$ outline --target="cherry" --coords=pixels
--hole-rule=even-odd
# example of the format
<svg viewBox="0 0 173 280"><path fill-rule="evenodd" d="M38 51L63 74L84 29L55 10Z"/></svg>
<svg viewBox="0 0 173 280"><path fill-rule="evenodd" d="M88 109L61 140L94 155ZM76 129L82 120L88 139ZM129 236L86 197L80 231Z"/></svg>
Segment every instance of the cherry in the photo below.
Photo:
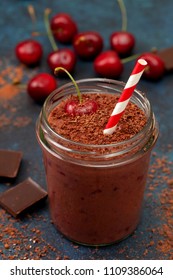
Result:
<svg viewBox="0 0 173 280"><path fill-rule="evenodd" d="M135 38L133 34L127 31L127 18L126 9L123 0L117 0L118 2L122 17L122 26L121 31L119 31L115 32L110 35L110 44L112 49L116 51L119 55L119 56L124 57L129 55L134 47L135 43Z"/></svg>
<svg viewBox="0 0 173 280"><path fill-rule="evenodd" d="M77 26L73 19L72 20L71 16L65 13L61 13L57 14L52 18L50 23L52 32L53 32L55 38L62 43L71 43L74 37L74 36L77 32L78 31Z"/></svg>
<svg viewBox="0 0 173 280"><path fill-rule="evenodd" d="M86 31L88 32L82 32L75 35L73 42L73 46L78 56L83 59L89 60L95 58L101 51L103 47L103 40L101 36L98 32L90 31Z"/></svg>
<svg viewBox="0 0 173 280"><path fill-rule="evenodd" d="M111 34L110 39L110 44L112 49L116 51L119 55L123 57L129 55L134 47L135 43L135 37L130 33L126 31L119 31Z"/></svg>
<svg viewBox="0 0 173 280"><path fill-rule="evenodd" d="M93 100L88 100L88 99L84 102L83 102L81 93L79 88L76 82L69 72L64 68L60 67L57 67L54 72L56 74L60 71L64 71L69 77L74 85L75 86L78 97L78 102L73 100L72 99L67 101L64 108L65 112L69 114L70 115L80 116L86 114L90 114L96 112L96 111L98 107L97 103Z"/></svg>
<svg viewBox="0 0 173 280"><path fill-rule="evenodd" d="M71 100L67 102L66 102L65 106L64 110L65 108L65 112L71 115L74 114L74 110L77 105L77 102L76 102L72 100Z"/></svg>
<svg viewBox="0 0 173 280"><path fill-rule="evenodd" d="M51 75L47 73L38 73L40 74L36 74L33 78L32 77L29 81L27 85L27 92L31 98L37 102L43 102L50 93L57 88L57 82L55 78Z"/></svg>
<svg viewBox="0 0 173 280"><path fill-rule="evenodd" d="M58 48L55 41L52 33L51 30L49 22L49 15L51 11L50 9L46 9L45 11L44 18L45 25L50 42L54 51L49 54L47 58L47 62L52 71L54 71L56 67L61 67L65 68L68 72L72 72L75 66L76 62L76 54L70 49L64 48L60 50ZM61 73L63 73L62 70Z"/></svg>
<svg viewBox="0 0 173 280"><path fill-rule="evenodd" d="M79 103L78 101L78 103L72 100L70 101L68 101L65 106L65 112L71 115L77 116L78 115L80 116L86 114L91 114L97 111L98 106L96 102L93 100L89 100L85 102Z"/></svg>
<svg viewBox="0 0 173 280"><path fill-rule="evenodd" d="M29 39L27 40L25 40L17 44L15 50L16 55L20 62L21 62L28 66L35 65L39 63L41 59L43 51L42 52L42 47L40 43L35 40Z"/></svg>
<svg viewBox="0 0 173 280"><path fill-rule="evenodd" d="M97 103L93 100L88 100L90 101L83 102L82 104L78 104L78 106L74 108L74 114L77 115L90 114L96 112L98 107Z"/></svg>
<svg viewBox="0 0 173 280"><path fill-rule="evenodd" d="M142 58L146 60L148 64L145 70L144 69L143 77L147 78L148 79L155 80L159 79L164 75L165 69L165 65L161 58L156 54L147 52L149 53L144 53L138 58Z"/></svg>
<svg viewBox="0 0 173 280"><path fill-rule="evenodd" d="M63 67L70 72L72 72L76 63L76 56L74 52L72 50L63 48L59 50L51 52L48 56L47 60L48 64L52 71L54 71L55 68L59 66L62 67ZM64 72L59 72L62 73Z"/></svg>
<svg viewBox="0 0 173 280"><path fill-rule="evenodd" d="M123 71L123 64L120 59L118 55L115 51L111 50L109 50L101 53L95 58L94 63L94 68L97 74L98 74L103 77L110 78L116 78L120 76Z"/></svg>

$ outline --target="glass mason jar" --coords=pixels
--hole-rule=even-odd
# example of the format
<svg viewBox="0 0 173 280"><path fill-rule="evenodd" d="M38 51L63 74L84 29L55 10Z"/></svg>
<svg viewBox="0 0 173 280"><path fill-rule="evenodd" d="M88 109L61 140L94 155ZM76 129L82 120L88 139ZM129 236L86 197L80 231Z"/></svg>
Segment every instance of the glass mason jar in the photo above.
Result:
<svg viewBox="0 0 173 280"><path fill-rule="evenodd" d="M58 134L49 126L48 119L49 114L57 104L70 95L75 94L75 89L73 83L69 83L53 91L46 100L44 104L36 125L36 130L37 138L42 150L45 168L49 199L51 216L53 222L57 229L69 239L84 245L105 245L120 241L130 235L137 227L140 217L151 152L158 137L158 126L150 104L144 93L135 90L130 100L145 112L147 123L140 132L130 139L119 143L104 145L86 145L81 143L77 143L65 138ZM103 79L86 79L77 81L81 93L107 93L120 95L125 85L124 83L115 80Z"/></svg>

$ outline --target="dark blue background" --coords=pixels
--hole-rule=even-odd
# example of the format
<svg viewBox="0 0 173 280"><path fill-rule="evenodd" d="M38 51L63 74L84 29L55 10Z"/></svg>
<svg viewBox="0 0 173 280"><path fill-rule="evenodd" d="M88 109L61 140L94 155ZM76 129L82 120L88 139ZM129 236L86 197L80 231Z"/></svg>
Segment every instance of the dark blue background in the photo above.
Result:
<svg viewBox="0 0 173 280"><path fill-rule="evenodd" d="M27 246L32 245L28 252L28 258L37 258L38 254L30 254L36 245L41 248L49 244L54 247L55 251L49 249L45 256L40 256L40 259L54 259L59 258L81 259L172 259L172 250L168 250L165 254L158 250L158 241L165 238L159 235L157 230L152 231L151 228L157 229L165 223L159 198L160 194L166 186L164 182L154 189L151 196L146 195L150 192L148 188L157 178L152 181L149 177L147 186L141 222L133 235L119 244L101 248L95 248L79 246L77 248L69 241L59 234L51 223L47 204L21 219L16 220L12 218L5 212L0 220L1 230L5 230L8 224L12 224L26 237L17 253L14 245L5 250L4 245L6 241L3 233L3 238L0 242L0 259L8 258L8 256L14 254L16 259L23 259L25 255ZM104 50L109 49L109 37L112 32L121 29L121 15L116 0L105 1L101 0L84 1L54 0L50 1L42 0L35 1L17 0L1 0L0 15L0 52L1 70L9 65L17 66L20 64L15 57L14 48L19 41L29 38L33 28L40 32L45 32L43 21L44 9L48 7L52 9L52 15L61 12L69 13L77 23L80 31L94 30L100 32L104 40ZM34 103L27 95L24 90L8 102L6 107L0 101L0 114L11 114L11 117L27 117L32 120L27 126L17 127L13 125L0 126L0 148L22 150L24 154L19 174L15 180L9 184L13 186L30 176L46 189L45 178L41 152L35 137L35 123L42 106ZM125 0L128 18L128 31L132 32L136 38L134 53L141 53L150 50L154 47L162 49L173 45L173 34L172 30L173 14L173 1L151 0ZM167 147L173 143L173 123L172 119L173 111L173 73L163 77L160 81L154 82L141 80L138 88L145 91L152 105L160 126L160 136L155 149L158 157L166 157L171 163L173 159L173 150ZM46 57L52 49L46 35L35 38L43 44L44 54L40 67L33 69L24 68L25 75L22 82L26 84L28 77L38 72L49 71L46 62ZM74 79L97 77L93 69L92 62L85 62L78 60L74 74ZM36 11L37 21L34 28L26 8L29 4L33 5ZM126 82L135 62L131 62L124 65L124 71L120 79ZM32 243L33 233L32 228L38 228L41 232L39 244ZM9 188L8 182L0 182L0 192ZM59 85L64 84L68 78L58 79ZM17 108L16 112L9 112L8 106ZM153 240L152 246L148 245ZM64 47L59 44L59 48Z"/></svg>

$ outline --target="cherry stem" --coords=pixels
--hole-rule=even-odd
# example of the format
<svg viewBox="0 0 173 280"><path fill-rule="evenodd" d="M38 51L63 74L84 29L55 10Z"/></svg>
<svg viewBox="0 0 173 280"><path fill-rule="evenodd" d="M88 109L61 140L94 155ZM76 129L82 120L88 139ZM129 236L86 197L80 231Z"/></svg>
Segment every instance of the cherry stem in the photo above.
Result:
<svg viewBox="0 0 173 280"><path fill-rule="evenodd" d="M19 87L17 88L26 89L27 87L27 85L26 84L22 84L20 80L16 79L13 79L12 84L13 85Z"/></svg>
<svg viewBox="0 0 173 280"><path fill-rule="evenodd" d="M122 19L122 26L121 30L123 31L127 31L127 17L126 8L124 4L123 0L117 0L118 2L121 13Z"/></svg>
<svg viewBox="0 0 173 280"><path fill-rule="evenodd" d="M79 88L76 82L72 76L65 68L61 67L56 67L54 71L55 75L61 70L63 70L69 77L74 85L76 89L79 100L79 103L83 102L82 101L82 96Z"/></svg>
<svg viewBox="0 0 173 280"><path fill-rule="evenodd" d="M32 5L28 5L27 10L28 8L28 12L30 16L33 23L34 25L36 21L36 16L34 7Z"/></svg>
<svg viewBox="0 0 173 280"><path fill-rule="evenodd" d="M123 64L131 61L139 57L141 54L135 54L133 55L132 55L128 57L121 59L121 61Z"/></svg>
<svg viewBox="0 0 173 280"><path fill-rule="evenodd" d="M51 9L47 8L46 8L44 12L44 21L48 37L52 47L54 51L57 51L58 49L57 45L55 41L50 27L49 18L49 14L51 13Z"/></svg>
<svg viewBox="0 0 173 280"><path fill-rule="evenodd" d="M34 30L31 34L31 35L36 37L37 36L46 36L48 35L43 32L35 31ZM59 32L59 31L56 30L54 31L51 30L52 34L55 34ZM57 48L57 45L56 46Z"/></svg>
<svg viewBox="0 0 173 280"><path fill-rule="evenodd" d="M35 10L33 5L28 5L27 9L32 22L32 30L34 31L36 27L37 20Z"/></svg>

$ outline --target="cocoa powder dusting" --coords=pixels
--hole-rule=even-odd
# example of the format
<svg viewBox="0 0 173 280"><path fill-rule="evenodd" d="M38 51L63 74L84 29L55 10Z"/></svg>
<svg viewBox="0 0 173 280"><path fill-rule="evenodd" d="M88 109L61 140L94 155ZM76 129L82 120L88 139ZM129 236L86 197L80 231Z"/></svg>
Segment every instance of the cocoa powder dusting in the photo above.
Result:
<svg viewBox="0 0 173 280"><path fill-rule="evenodd" d="M23 66L19 65L21 66L16 67L12 66L9 66L4 69L3 68L0 72L0 100L9 100L21 92L20 88L14 84L14 81L21 81L23 77L24 73L23 72Z"/></svg>
<svg viewBox="0 0 173 280"><path fill-rule="evenodd" d="M146 124L146 120L145 113L139 108L134 104L130 102L127 106L124 113L119 122L117 126L116 132L111 135L103 135L103 131L118 99L117 95L105 94L83 94L83 102L86 102L88 100L93 100L97 103L98 107L97 112L89 114L84 114L80 116L69 115L69 114L65 112L65 105L68 99L64 100L59 104L54 109L50 114L48 118L48 121L51 127L59 134L68 139L78 142L86 144L100 144L98 145L115 143L129 139L139 132ZM77 97L73 96L69 99L78 102Z"/></svg>
<svg viewBox="0 0 173 280"><path fill-rule="evenodd" d="M42 233L37 227L30 227L29 224L26 224L19 220L11 218L3 209L0 209L0 241L4 248L0 250L0 259L9 260L14 260L18 259L23 260L29 259L38 260L47 258L49 252L53 252L57 258L61 259L66 258L61 253L50 244L43 238ZM28 221L33 218L44 221L44 217L38 216L33 217L28 214Z"/></svg>
<svg viewBox="0 0 173 280"><path fill-rule="evenodd" d="M11 65L11 61L8 59L3 59L0 63L0 112L1 110L0 119L0 129L6 129L8 125L9 126L22 127L26 126L32 122L32 118L31 118L27 116L23 116L19 117L18 114L19 109L20 111L20 103L17 103L16 100L17 95L24 92L24 98L27 98L27 94L25 93L26 89L26 85L25 83L24 85L22 80L26 78L29 79L30 76L34 75L33 73L37 70L35 70L30 73L27 68L23 65L22 64L17 66Z"/></svg>
<svg viewBox="0 0 173 280"><path fill-rule="evenodd" d="M155 210L156 219L162 223L157 227L153 227L150 231L152 232L153 238L156 242L152 242L152 246L156 247L155 249L161 257L160 259L173 259L173 175L172 177L173 171L173 162L168 159L168 158L164 156L160 157L154 152L154 160L150 167L149 178L149 183L147 196L148 198L150 194L151 199L155 193L159 206ZM161 189L158 194L157 189Z"/></svg>

